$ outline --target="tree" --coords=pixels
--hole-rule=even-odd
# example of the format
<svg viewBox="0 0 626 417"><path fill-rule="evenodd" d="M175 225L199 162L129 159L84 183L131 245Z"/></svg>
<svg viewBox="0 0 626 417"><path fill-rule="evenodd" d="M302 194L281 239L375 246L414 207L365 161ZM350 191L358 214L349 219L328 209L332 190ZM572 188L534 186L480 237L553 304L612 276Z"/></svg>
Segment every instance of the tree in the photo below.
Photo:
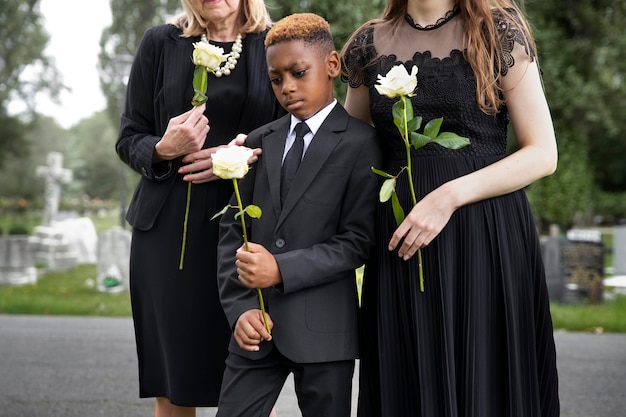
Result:
<svg viewBox="0 0 626 417"><path fill-rule="evenodd" d="M145 30L155 25L165 23L168 17L180 10L180 0L145 0L138 2L134 0L111 0L112 22L111 26L104 30L100 41L101 51L99 55L100 68L99 68L101 88L108 102L108 113L115 126L119 126L119 120L122 110L125 93L126 81L132 61Z"/></svg>
<svg viewBox="0 0 626 417"><path fill-rule="evenodd" d="M19 158L8 158L2 171L2 181L0 181L0 196L10 198L22 198L30 201L42 199L44 186L42 181L35 176L36 166L46 165L48 152L54 151L67 155L68 133L51 118L46 116L36 118L23 133L24 155ZM67 167L67 158L63 163Z"/></svg>
<svg viewBox="0 0 626 417"><path fill-rule="evenodd" d="M24 139L24 133L27 129L28 123L32 121L36 93L49 92L52 98L56 98L61 88L58 71L47 57L43 53L49 38L43 27L39 10L39 0L0 0L0 48L0 114L0 167L11 157L22 156L26 154L28 147ZM8 110L9 102L18 103L27 109L22 117L11 115Z"/></svg>
<svg viewBox="0 0 626 417"><path fill-rule="evenodd" d="M620 133L626 130L626 119L622 114L626 101L626 84L624 80L626 68L626 38L622 33L626 23L626 4L621 0L597 0L584 2L569 0L527 3L527 11L536 30L536 35L546 92L553 116L560 154L559 166L555 174L530 188L531 200L544 207L538 211L544 219L566 226L570 224L575 213L588 211L592 207L599 189L615 191L626 191L626 164L623 156L626 150L626 144Z"/></svg>
<svg viewBox="0 0 626 417"><path fill-rule="evenodd" d="M96 114L92 117L83 121L71 129L71 144L68 148L68 166L74 170L74 184L81 194L91 198L96 197L102 199L115 200L120 198L120 179L122 163L114 152L114 145L117 134L116 126L112 125L106 110Z"/></svg>

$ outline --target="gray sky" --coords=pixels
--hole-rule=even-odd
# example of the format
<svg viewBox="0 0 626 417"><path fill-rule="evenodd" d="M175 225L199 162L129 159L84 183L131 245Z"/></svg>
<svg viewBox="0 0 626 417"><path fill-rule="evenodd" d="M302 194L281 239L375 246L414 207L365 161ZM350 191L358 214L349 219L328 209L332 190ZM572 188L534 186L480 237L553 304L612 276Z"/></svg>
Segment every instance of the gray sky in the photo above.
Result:
<svg viewBox="0 0 626 417"><path fill-rule="evenodd" d="M41 0L40 9L44 19L44 24L50 38L45 54L54 58L56 65L63 77L63 83L70 88L72 92L63 92L60 97L61 105L54 104L46 97L38 97L37 112L53 117L62 126L66 128L73 126L82 119L87 118L106 107L106 101L100 90L97 69L97 57L100 49L99 42L103 27L111 25L111 16L109 0Z"/></svg>

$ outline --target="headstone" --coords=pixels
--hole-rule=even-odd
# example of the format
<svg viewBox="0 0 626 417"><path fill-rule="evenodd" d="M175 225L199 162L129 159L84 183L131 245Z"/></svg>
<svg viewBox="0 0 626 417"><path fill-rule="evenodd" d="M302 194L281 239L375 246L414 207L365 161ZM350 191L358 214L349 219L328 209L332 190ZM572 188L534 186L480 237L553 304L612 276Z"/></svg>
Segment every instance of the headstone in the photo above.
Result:
<svg viewBox="0 0 626 417"><path fill-rule="evenodd" d="M71 247L69 241L61 229L53 226L36 226L33 232L33 235L29 237L29 241L32 245L36 262L44 267L49 271L58 272L70 270L76 267L78 263L78 257L75 251Z"/></svg>
<svg viewBox="0 0 626 417"><path fill-rule="evenodd" d="M10 236L0 236L0 285L16 285L35 284L37 281L37 273L33 253L27 236L16 235Z"/></svg>
<svg viewBox="0 0 626 417"><path fill-rule="evenodd" d="M622 226L616 226L614 229L613 249L614 271L614 275L619 276L626 275L626 225Z"/></svg>
<svg viewBox="0 0 626 417"><path fill-rule="evenodd" d="M68 183L72 181L72 171L62 167L63 155L58 152L50 152L47 157L47 165L36 167L36 176L45 180L45 202L43 220L43 226L50 226L56 218L60 200L60 185Z"/></svg>
<svg viewBox="0 0 626 417"><path fill-rule="evenodd" d="M75 253L78 263L83 264L95 264L97 261L97 244L98 236L94 225L91 219L87 217L79 217L75 218L70 218L53 222L52 227L58 230L64 235L68 242L70 250Z"/></svg>
<svg viewBox="0 0 626 417"><path fill-rule="evenodd" d="M70 242L61 228L55 226L60 200L60 185L69 183L72 179L72 171L62 167L63 155L57 152L50 152L47 157L47 165L37 167L36 172L37 177L44 179L45 183L43 225L35 228L32 235L29 239L34 251L35 261L44 265L48 270L56 272L70 270L78 264L78 256L75 250L71 247Z"/></svg>
<svg viewBox="0 0 626 417"><path fill-rule="evenodd" d="M561 238L557 236L550 236L543 241L542 248L542 254L546 276L546 282L550 299L554 301L562 301L565 288L565 277L563 273L563 269L561 263L561 257L563 244L565 239Z"/></svg>
<svg viewBox="0 0 626 417"><path fill-rule="evenodd" d="M599 231L587 230L570 230L567 234L567 239L563 244L561 256L561 263L565 281L565 290L562 301L567 302L577 302L585 300L594 303L600 303L603 299L604 260L605 250Z"/></svg>
<svg viewBox="0 0 626 417"><path fill-rule="evenodd" d="M97 286L99 291L106 292L117 292L128 291L129 287L129 268L130 256L131 232L118 227L115 227L101 233L98 237L97 252Z"/></svg>

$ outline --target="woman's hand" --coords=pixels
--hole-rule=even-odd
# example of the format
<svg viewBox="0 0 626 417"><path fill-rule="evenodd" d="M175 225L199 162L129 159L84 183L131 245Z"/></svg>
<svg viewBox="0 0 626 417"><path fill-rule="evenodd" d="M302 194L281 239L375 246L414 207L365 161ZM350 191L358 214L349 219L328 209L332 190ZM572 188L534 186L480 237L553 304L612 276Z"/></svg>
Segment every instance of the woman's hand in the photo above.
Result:
<svg viewBox="0 0 626 417"><path fill-rule="evenodd" d="M190 181L195 184L213 181L221 178L213 174L212 154L221 148L234 145L241 146L245 143L246 135L240 134L227 145L202 149L184 156L182 160L184 165L179 168L178 173L184 174L183 181ZM258 156L261 152L261 148L253 149L253 156L248 160L248 164L252 164L258 160Z"/></svg>
<svg viewBox="0 0 626 417"><path fill-rule="evenodd" d="M392 251L402 242L398 250L398 256L406 260L410 259L419 249L426 246L438 235L448 222L456 208L454 201L451 195L447 193L444 185L433 191L427 195L415 205L395 231L388 245L388 250Z"/></svg>
<svg viewBox="0 0 626 417"><path fill-rule="evenodd" d="M203 104L169 120L168 126L162 138L155 146L155 151L154 162L169 160L198 151L203 146L209 131L208 119L204 115L206 105Z"/></svg>

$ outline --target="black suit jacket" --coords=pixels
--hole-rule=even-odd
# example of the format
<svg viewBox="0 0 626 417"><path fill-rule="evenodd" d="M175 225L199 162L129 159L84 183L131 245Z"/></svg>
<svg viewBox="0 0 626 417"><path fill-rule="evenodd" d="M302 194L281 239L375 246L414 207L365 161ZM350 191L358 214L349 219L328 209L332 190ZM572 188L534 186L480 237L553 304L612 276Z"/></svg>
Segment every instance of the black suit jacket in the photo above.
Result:
<svg viewBox="0 0 626 417"><path fill-rule="evenodd" d="M200 38L182 38L180 29L168 24L148 29L141 42L130 74L124 113L121 118L121 124L116 149L121 159L133 169L142 175L127 213L127 219L132 226L140 230L149 230L153 225L174 182L178 177L177 171L181 159L154 164L152 162L154 147L166 130L170 119L191 109L191 99L193 95L191 84L195 67L191 59L194 44ZM243 117L239 117L238 132L247 133L255 128L279 117L284 111L277 102L270 85L266 66L263 33L248 34L244 41L246 60L248 91ZM227 141L233 138L223 138Z"/></svg>
<svg viewBox="0 0 626 417"><path fill-rule="evenodd" d="M378 195L378 179L369 168L380 165L381 158L374 128L348 115L338 102L310 143L283 207L280 203L280 180L281 160L290 121L289 114L248 134L247 146L264 148L262 155L239 185L244 206L255 203L263 212L260 219L249 219L249 241L261 244L275 256L283 278L283 285L263 290L265 300L274 324L272 343L262 342L260 352L243 351L231 337L230 352L251 358L261 358L275 345L283 355L296 362L305 363L355 359L358 355L357 324L357 296L354 270L364 263L374 239L374 211ZM235 251L243 244L241 226L232 209L221 217L218 253L218 281L222 305L232 327L243 312L260 307L256 292L238 282L235 264Z"/></svg>

